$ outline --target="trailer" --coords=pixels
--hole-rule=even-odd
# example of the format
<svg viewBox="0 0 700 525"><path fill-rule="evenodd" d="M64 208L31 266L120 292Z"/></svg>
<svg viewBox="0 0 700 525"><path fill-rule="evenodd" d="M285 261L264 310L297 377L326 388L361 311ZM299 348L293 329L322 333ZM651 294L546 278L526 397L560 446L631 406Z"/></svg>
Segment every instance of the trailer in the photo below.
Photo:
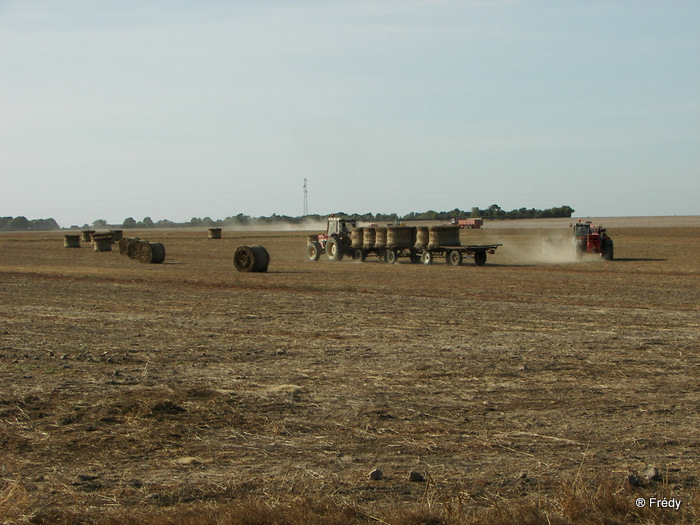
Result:
<svg viewBox="0 0 700 525"><path fill-rule="evenodd" d="M450 222L451 225L456 225L463 229L480 229L483 224L483 219L479 218L467 219L460 219L458 220L454 218Z"/></svg>
<svg viewBox="0 0 700 525"><path fill-rule="evenodd" d="M390 248L385 250L381 257L384 261L390 264L395 264L400 257L408 257L414 263L421 263L427 265L432 264L436 258L444 257L447 264L454 266L459 266L463 264L464 259L473 258L474 262L477 266L483 266L486 262L487 258L487 254L494 254L496 249L503 244L488 244L484 245L464 245L442 246L435 246L431 248L417 249L402 249Z"/></svg>
<svg viewBox="0 0 700 525"><path fill-rule="evenodd" d="M462 245L459 237L460 225L424 226L408 226L401 224L382 226L372 225L359 228L354 220L335 217L329 217L326 233L309 237L307 244L307 255L309 259L316 262L324 252L330 261L340 261L346 255L350 255L355 262L363 262L370 256L376 256L380 261L393 264L400 258L408 258L413 263L433 264L435 257L443 256L447 264L454 266L460 266L465 258L472 258L477 266L483 266L486 262L488 254L493 254L501 244L482 244Z"/></svg>

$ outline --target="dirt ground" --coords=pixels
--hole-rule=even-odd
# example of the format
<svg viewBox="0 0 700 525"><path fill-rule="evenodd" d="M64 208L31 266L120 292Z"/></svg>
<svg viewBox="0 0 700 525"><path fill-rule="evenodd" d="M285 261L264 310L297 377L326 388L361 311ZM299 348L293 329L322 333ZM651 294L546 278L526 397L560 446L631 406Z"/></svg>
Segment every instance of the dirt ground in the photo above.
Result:
<svg viewBox="0 0 700 525"><path fill-rule="evenodd" d="M700 315L700 225L696 217L616 220L606 226L616 245L614 262L591 257L575 263L562 253L547 253L543 239L570 235L566 224L502 222L462 233L462 243L502 242L485 266L399 263L306 261L306 232L224 232L221 240L210 240L202 230L151 230L125 233L165 244L166 260L160 265L145 265L114 252L97 253L85 242L80 249L63 248L63 232L0 233L0 476L5 487L21 486L27 502L26 517L52 507L144 508L206 500L215 504L250 495L268 499L320 495L371 510L399 502L410 504L432 498L455 498L473 507L549 493L565 480L623 480L653 465L661 475L658 492L682 499L697 487L700 474ZM263 244L271 256L269 273L236 273L231 260L237 245ZM370 481L369 472L381 468L383 479ZM410 481L409 472L418 471L427 481Z"/></svg>

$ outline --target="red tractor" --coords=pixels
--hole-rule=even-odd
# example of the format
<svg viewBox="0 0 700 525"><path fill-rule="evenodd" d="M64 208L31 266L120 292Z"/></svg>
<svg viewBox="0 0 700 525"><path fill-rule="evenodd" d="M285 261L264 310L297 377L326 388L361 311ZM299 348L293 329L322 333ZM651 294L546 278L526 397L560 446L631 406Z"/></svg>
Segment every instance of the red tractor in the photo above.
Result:
<svg viewBox="0 0 700 525"><path fill-rule="evenodd" d="M576 257L579 258L585 253L590 254L598 254L605 260L613 260L614 253L613 246L613 240L606 234L606 229L601 226L595 226L589 221L583 222L579 219L577 223L572 224L573 229L572 248Z"/></svg>
<svg viewBox="0 0 700 525"><path fill-rule="evenodd" d="M318 260L321 254L325 252L328 259L332 261L338 261L342 259L345 254L350 252L351 240L351 231L357 227L355 219L350 219L332 216L328 218L326 234L320 234L317 239L310 240L307 246L307 254L310 260Z"/></svg>

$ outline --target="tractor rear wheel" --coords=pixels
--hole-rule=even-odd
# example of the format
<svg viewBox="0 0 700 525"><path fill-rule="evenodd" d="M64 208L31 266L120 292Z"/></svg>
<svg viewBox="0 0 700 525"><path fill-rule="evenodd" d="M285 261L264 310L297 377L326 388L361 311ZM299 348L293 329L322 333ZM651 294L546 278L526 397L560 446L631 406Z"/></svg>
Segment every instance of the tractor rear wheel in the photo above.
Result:
<svg viewBox="0 0 700 525"><path fill-rule="evenodd" d="M313 241L307 244L307 254L310 261L317 261L321 255L322 249L320 243L317 241Z"/></svg>
<svg viewBox="0 0 700 525"><path fill-rule="evenodd" d="M397 260L398 256L396 250L394 249L387 249L386 254L386 262L390 264L395 264Z"/></svg>
<svg viewBox="0 0 700 525"><path fill-rule="evenodd" d="M487 254L485 250L480 250L474 253L474 261L477 266L483 266L485 263L487 258Z"/></svg>
<svg viewBox="0 0 700 525"><path fill-rule="evenodd" d="M448 252L446 257L447 263L453 266L460 266L462 263L462 253L458 250L452 250Z"/></svg>
<svg viewBox="0 0 700 525"><path fill-rule="evenodd" d="M327 240L325 249L328 260L333 261L338 261L342 260L344 254L343 249L342 243L338 237L332 237Z"/></svg>
<svg viewBox="0 0 700 525"><path fill-rule="evenodd" d="M602 250L601 257L605 260L609 261L613 260L614 256L614 251L613 244L612 240L609 239L605 241Z"/></svg>
<svg viewBox="0 0 700 525"><path fill-rule="evenodd" d="M429 250L424 250L421 256L421 261L424 265L428 265L432 264L433 260L433 253Z"/></svg>

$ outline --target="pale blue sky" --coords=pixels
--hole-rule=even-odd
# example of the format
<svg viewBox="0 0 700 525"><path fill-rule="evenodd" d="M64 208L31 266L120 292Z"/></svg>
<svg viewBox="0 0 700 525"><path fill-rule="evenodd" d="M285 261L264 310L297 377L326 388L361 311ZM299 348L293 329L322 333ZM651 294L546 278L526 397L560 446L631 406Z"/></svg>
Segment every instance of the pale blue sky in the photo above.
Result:
<svg viewBox="0 0 700 525"><path fill-rule="evenodd" d="M398 212L482 208L496 203L505 209L572 205L578 216L699 215L700 204L700 1L354 1L0 0L0 216L54 217L62 227L102 219L119 224L127 217L188 221L192 216L222 218L232 215L303 214L303 178L308 178L309 212Z"/></svg>

